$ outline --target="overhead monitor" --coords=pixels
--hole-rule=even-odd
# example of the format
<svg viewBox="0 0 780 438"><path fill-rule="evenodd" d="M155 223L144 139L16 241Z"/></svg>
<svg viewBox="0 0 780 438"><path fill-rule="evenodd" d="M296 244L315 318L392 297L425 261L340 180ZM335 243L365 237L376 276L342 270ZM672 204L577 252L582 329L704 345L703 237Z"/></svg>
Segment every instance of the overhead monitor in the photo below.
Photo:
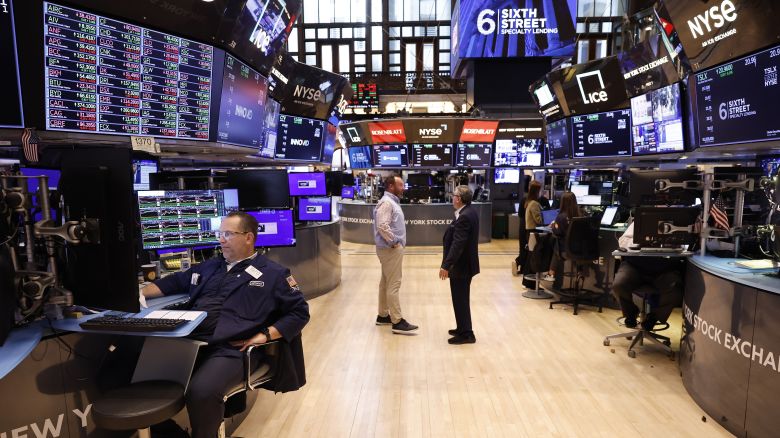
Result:
<svg viewBox="0 0 780 438"><path fill-rule="evenodd" d="M671 56L663 41L662 36L657 28L652 28L654 33L649 33L643 41L629 50L618 52L618 57L629 96L636 96L674 83L680 80L675 61L675 56Z"/></svg>
<svg viewBox="0 0 780 438"><path fill-rule="evenodd" d="M563 111L558 99L546 77L531 85L530 92L538 107L540 113L545 119L554 120L558 119L563 115Z"/></svg>
<svg viewBox="0 0 780 438"><path fill-rule="evenodd" d="M443 144L454 143L458 140L460 121L456 119L426 118L418 119L405 119L402 121L406 137L407 143L434 144Z"/></svg>
<svg viewBox="0 0 780 438"><path fill-rule="evenodd" d="M275 158L285 160L308 161L320 161L324 130L324 122L321 120L317 120L300 117L296 117L283 114L279 116L279 123L277 133L277 137Z"/></svg>
<svg viewBox="0 0 780 438"><path fill-rule="evenodd" d="M547 140L549 147L551 161L569 159L571 155L571 144L570 142L571 134L569 130L569 119L562 119L560 120L547 123Z"/></svg>
<svg viewBox="0 0 780 438"><path fill-rule="evenodd" d="M631 99L632 139L633 156L661 153L683 152L685 148L680 84L676 83Z"/></svg>
<svg viewBox="0 0 780 438"><path fill-rule="evenodd" d="M338 128L334 125L328 122L324 123L325 133L324 132L323 145L322 155L321 162L327 165L331 165L333 160L333 155L335 151L337 139L338 132Z"/></svg>
<svg viewBox="0 0 780 438"><path fill-rule="evenodd" d="M465 144L461 143L457 145L455 157L455 166L460 167L466 167L479 168L490 167L492 158L492 144Z"/></svg>
<svg viewBox="0 0 780 438"><path fill-rule="evenodd" d="M149 175L158 172L158 164L156 160L133 160L134 188L135 191L144 190L149 190Z"/></svg>
<svg viewBox="0 0 780 438"><path fill-rule="evenodd" d="M334 106L338 105L348 81L341 75L299 62L295 62L293 74L287 76L288 82L281 93L276 89L273 95L278 99L282 106L281 113L323 120L327 120L330 116Z"/></svg>
<svg viewBox="0 0 780 438"><path fill-rule="evenodd" d="M407 145L373 145L373 165L376 167L407 167L409 163Z"/></svg>
<svg viewBox="0 0 780 438"><path fill-rule="evenodd" d="M370 139L373 144L393 144L406 143L406 135L403 122L396 120L394 121L385 121L367 122L367 128L370 134Z"/></svg>
<svg viewBox="0 0 780 438"><path fill-rule="evenodd" d="M265 137L264 124L265 108L267 97L267 79L255 70L230 55L226 53L223 73L218 127L217 132L217 141L222 142L257 148L263 147Z"/></svg>
<svg viewBox="0 0 780 438"><path fill-rule="evenodd" d="M519 184L520 180L520 170L515 168L496 168L494 172L494 182L497 184Z"/></svg>
<svg viewBox="0 0 780 438"><path fill-rule="evenodd" d="M616 157L631 156L631 110L619 110L609 112L572 117L572 148L573 158Z"/></svg>
<svg viewBox="0 0 780 438"><path fill-rule="evenodd" d="M268 96L267 97L263 123L264 137L262 146L258 153L260 157L273 159L275 155L277 140L277 136L280 113L280 104Z"/></svg>
<svg viewBox="0 0 780 438"><path fill-rule="evenodd" d="M265 210L248 211L247 213L254 217L258 222L258 230L255 247L291 247L296 245L295 229L292 209L267 209Z"/></svg>
<svg viewBox="0 0 780 438"><path fill-rule="evenodd" d="M452 167L453 163L454 148L454 144L413 144L411 147L411 167L426 167L445 168Z"/></svg>
<svg viewBox="0 0 780 438"><path fill-rule="evenodd" d="M355 195L355 187L353 186L343 186L341 192L341 198L344 199L354 199Z"/></svg>
<svg viewBox="0 0 780 438"><path fill-rule="evenodd" d="M495 139L514 139L537 138L544 138L544 130L543 121L538 118L532 118L530 119L506 119L499 122L498 128Z"/></svg>
<svg viewBox="0 0 780 438"><path fill-rule="evenodd" d="M611 56L554 71L548 77L557 78L565 99L565 106L568 111L567 115L588 114L612 110L619 108L624 108L628 106L628 97L624 77L616 56Z"/></svg>
<svg viewBox="0 0 780 438"><path fill-rule="evenodd" d="M463 123L463 127L461 132L459 141L462 143L493 143L498 129L498 121L490 120L465 120Z"/></svg>
<svg viewBox="0 0 780 438"><path fill-rule="evenodd" d="M298 221L310 221L327 222L331 220L331 210L332 206L331 201L332 197L308 197L308 198L299 198L298 215Z"/></svg>
<svg viewBox="0 0 780 438"><path fill-rule="evenodd" d="M294 173L288 173L288 177L290 192L290 196L323 196L327 194L326 188L325 173L321 172L298 172Z"/></svg>
<svg viewBox="0 0 780 438"><path fill-rule="evenodd" d="M341 123L339 127L346 141L348 146L355 146L362 145L370 143L369 139L366 136L363 131L363 124L359 123L353 123L347 124Z"/></svg>
<svg viewBox="0 0 780 438"><path fill-rule="evenodd" d="M0 128L19 128L24 127L24 122L21 89L19 77L19 68L17 51L15 23L13 13L13 0L8 0L0 15L0 59L3 63L0 67L0 75L3 79L3 85L0 89L0 102L4 102L0 107Z"/></svg>
<svg viewBox="0 0 780 438"><path fill-rule="evenodd" d="M766 141L780 139L780 119L778 115L777 104L780 100L780 85L778 81L777 60L780 55L780 45L747 57L691 75L694 90L698 145L703 147Z"/></svg>
<svg viewBox="0 0 780 438"><path fill-rule="evenodd" d="M238 189L238 205L243 210L253 210L265 208L290 208L290 193L287 172L283 170L256 170L232 170L227 172L228 187Z"/></svg>
<svg viewBox="0 0 780 438"><path fill-rule="evenodd" d="M542 139L515 139L511 140L496 140L495 145L495 156L494 165L498 167L500 166L517 167L537 167L541 165L543 151L542 149L543 143Z"/></svg>
<svg viewBox="0 0 780 438"><path fill-rule="evenodd" d="M151 250L209 245L215 245L219 242L214 233L219 228L219 219L234 210L238 209L238 196L235 190L222 190L148 191L137 192L141 228L142 244L144 250Z"/></svg>
<svg viewBox="0 0 780 438"><path fill-rule="evenodd" d="M351 169L367 169L371 168L373 163L372 156L372 150L371 146L356 146L347 148L350 165Z"/></svg>
<svg viewBox="0 0 780 438"><path fill-rule="evenodd" d="M349 103L349 108L355 109L358 108L366 109L370 110L379 108L379 100L377 86L376 82L370 82L366 83L360 82L353 82L351 85L353 91L353 95Z"/></svg>
<svg viewBox="0 0 780 438"><path fill-rule="evenodd" d="M154 136L196 140L209 140L210 109L214 47L75 9L44 2L45 101L46 129L89 133Z"/></svg>

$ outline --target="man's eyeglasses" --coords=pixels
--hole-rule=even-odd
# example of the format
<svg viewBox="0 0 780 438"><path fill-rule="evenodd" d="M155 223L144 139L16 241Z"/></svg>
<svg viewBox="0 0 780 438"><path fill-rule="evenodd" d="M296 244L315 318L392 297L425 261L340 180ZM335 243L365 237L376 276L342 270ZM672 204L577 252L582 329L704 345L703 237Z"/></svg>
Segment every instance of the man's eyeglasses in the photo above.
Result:
<svg viewBox="0 0 780 438"><path fill-rule="evenodd" d="M248 232L225 231L215 231L215 236L218 240L219 239L224 237L225 240L230 240L234 235L243 234L248 234Z"/></svg>

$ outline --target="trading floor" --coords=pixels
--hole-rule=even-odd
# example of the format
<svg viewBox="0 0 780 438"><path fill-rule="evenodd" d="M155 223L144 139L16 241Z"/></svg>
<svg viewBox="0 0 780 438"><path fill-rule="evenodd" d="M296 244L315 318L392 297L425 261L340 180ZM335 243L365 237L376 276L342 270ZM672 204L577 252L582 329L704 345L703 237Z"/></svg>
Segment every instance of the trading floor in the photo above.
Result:
<svg viewBox="0 0 780 438"><path fill-rule="evenodd" d="M620 315L618 310L582 310L576 317L566 305L548 310L548 301L522 298L519 278L511 276L510 261L516 256L516 240L497 240L480 246L481 271L472 284L472 311L477 344L455 346L447 344L447 332L454 324L448 284L436 278L442 252L437 248L408 248L405 259L401 300L405 318L421 326L417 336L392 335L389 326L374 326L380 268L372 246L342 242L342 284L332 292L309 301L312 319L302 334L307 363L307 385L298 391L281 395L260 390L257 403L233 436L246 437L536 437L543 436L614 437L709 437L732 436L700 409L683 387L678 364L652 345L639 350L636 360L624 354L628 341L602 345L604 335L621 331L614 320ZM664 332L679 346L681 320L678 308L670 321L671 329Z"/></svg>

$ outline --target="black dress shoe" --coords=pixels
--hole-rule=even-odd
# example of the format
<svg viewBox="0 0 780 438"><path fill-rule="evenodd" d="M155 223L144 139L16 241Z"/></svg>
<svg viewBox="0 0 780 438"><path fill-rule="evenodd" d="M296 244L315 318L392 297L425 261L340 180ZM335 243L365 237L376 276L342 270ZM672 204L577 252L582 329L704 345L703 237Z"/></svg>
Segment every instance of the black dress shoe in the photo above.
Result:
<svg viewBox="0 0 780 438"><path fill-rule="evenodd" d="M449 331L448 329L448 334L452 336L456 336L459 333L457 329L450 329Z"/></svg>
<svg viewBox="0 0 780 438"><path fill-rule="evenodd" d="M455 345L466 344L471 344L476 342L476 337L472 334L468 334L466 335L457 335L449 339L447 343Z"/></svg>

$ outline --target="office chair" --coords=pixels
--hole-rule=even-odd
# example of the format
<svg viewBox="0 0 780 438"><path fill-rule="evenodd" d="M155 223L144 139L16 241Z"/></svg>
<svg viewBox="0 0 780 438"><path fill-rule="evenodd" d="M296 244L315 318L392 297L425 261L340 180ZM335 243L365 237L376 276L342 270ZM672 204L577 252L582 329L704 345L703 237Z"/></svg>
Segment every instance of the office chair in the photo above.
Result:
<svg viewBox="0 0 780 438"><path fill-rule="evenodd" d="M633 331L605 336L603 344L609 347L611 339L622 338L633 339L628 349L628 356L632 358L636 358L636 352L633 348L638 344L642 346L645 339L650 340L657 344L674 360L675 354L671 347L671 339L654 332L665 330L670 326L667 322L660 323L660 329L653 328L651 331L643 328L642 324L646 319L651 310L650 297L658 293L657 289L650 285L643 285L633 292L633 296L634 300L640 308L639 323ZM637 303L637 299L641 301Z"/></svg>
<svg viewBox="0 0 780 438"><path fill-rule="evenodd" d="M569 262L570 270L566 275L570 280L569 287L552 291L559 295L560 299L550 303L549 309L558 304L573 304L573 315L578 315L579 305L586 305L598 307L598 312L602 312L605 294L585 289L584 284L588 271L593 263L599 258L598 233L598 223L591 217L572 218L565 237L564 250L562 257L564 263Z"/></svg>

